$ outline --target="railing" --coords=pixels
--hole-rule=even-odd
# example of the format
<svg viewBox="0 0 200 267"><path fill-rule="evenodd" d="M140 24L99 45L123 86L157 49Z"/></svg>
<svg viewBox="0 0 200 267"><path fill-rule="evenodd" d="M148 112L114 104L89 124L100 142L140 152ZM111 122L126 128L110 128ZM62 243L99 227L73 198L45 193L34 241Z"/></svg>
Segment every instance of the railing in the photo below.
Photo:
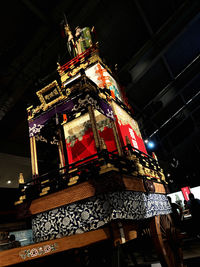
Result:
<svg viewBox="0 0 200 267"><path fill-rule="evenodd" d="M123 147L123 150L126 155L129 150L131 152L129 153L136 155L138 157L140 164L141 164L145 167L158 171L161 171L161 169L158 162L155 158L151 157L150 155L143 152L134 147L131 146L133 145L128 144L128 145Z"/></svg>
<svg viewBox="0 0 200 267"><path fill-rule="evenodd" d="M109 152L105 149L100 152L71 164L67 165L62 168L57 169L41 175L32 179L26 183L20 185L20 196L25 195L27 200L32 200L44 195L58 191L74 185L80 183L84 182L88 180L95 179L99 176L102 166L109 164L119 170L120 173L124 173L129 174L137 172L137 177L144 178L150 178L154 180L158 179L154 177L146 177L149 175L141 175L138 169L138 164L143 167L160 173L161 169L158 163L155 159L135 148L130 145L123 146L124 156L118 156L117 150ZM131 155L132 156L137 159L137 163L134 159L131 159Z"/></svg>
<svg viewBox="0 0 200 267"><path fill-rule="evenodd" d="M74 58L65 64L61 66L60 67L60 71L66 71L71 68L71 70L74 66L83 62L90 56L94 53L97 53L98 51L97 46L96 44L92 46L79 55Z"/></svg>

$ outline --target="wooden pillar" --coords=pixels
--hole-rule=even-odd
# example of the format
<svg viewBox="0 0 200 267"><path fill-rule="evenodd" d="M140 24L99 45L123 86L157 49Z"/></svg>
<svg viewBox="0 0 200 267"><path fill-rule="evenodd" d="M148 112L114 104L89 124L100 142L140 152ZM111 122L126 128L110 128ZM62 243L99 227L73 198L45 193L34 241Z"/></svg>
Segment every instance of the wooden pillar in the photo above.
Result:
<svg viewBox="0 0 200 267"><path fill-rule="evenodd" d="M63 135L61 129L59 129L58 132L58 139L59 137L58 144L59 159L60 161L60 168L64 168L66 166L67 158L66 154L67 154L65 149L64 151L64 146ZM61 172L62 173L64 174L66 170L67 169L62 169Z"/></svg>
<svg viewBox="0 0 200 267"><path fill-rule="evenodd" d="M110 225L110 229L112 234L113 242L114 246L117 246L126 243L126 242L137 238L138 225L139 224L132 221L128 222L123 222L119 220L115 220L117 221L112 221Z"/></svg>
<svg viewBox="0 0 200 267"><path fill-rule="evenodd" d="M38 164L37 157L36 142L35 136L31 137L30 138L30 144L31 158L32 172L32 176L33 178L38 176L39 172L38 174Z"/></svg>
<svg viewBox="0 0 200 267"><path fill-rule="evenodd" d="M116 122L114 121L112 121L112 127L113 131L116 144L119 156L122 156L123 154L123 152L119 138L118 131L117 132Z"/></svg>
<svg viewBox="0 0 200 267"><path fill-rule="evenodd" d="M65 160L64 153L63 144L61 140L59 140L58 143L58 148L60 163L60 168L63 168L65 165Z"/></svg>
<svg viewBox="0 0 200 267"><path fill-rule="evenodd" d="M123 154L123 152L120 140L119 135L116 124L116 121L112 121L112 126L114 135L117 148L119 156L122 156ZM113 106L111 101L110 105L111 105L114 116L115 118L116 116Z"/></svg>
<svg viewBox="0 0 200 267"><path fill-rule="evenodd" d="M35 136L31 136L30 139L30 144L31 160L32 172L32 176L33 178L38 176L39 172L38 174L38 166L37 155L36 144L36 140ZM32 114L33 106L31 106L27 108L28 121L32 119L33 117L33 112Z"/></svg>
<svg viewBox="0 0 200 267"><path fill-rule="evenodd" d="M67 162L67 153L66 149L64 149L65 140L64 136L63 127L63 123L60 122L59 116L60 115L56 114L56 125L58 128L57 134L58 136L58 148L60 164L60 168L62 168L66 166ZM65 172L65 169L64 169L60 172L63 173Z"/></svg>
<svg viewBox="0 0 200 267"><path fill-rule="evenodd" d="M90 105L89 107L88 105L88 110L91 123L93 133L96 147L97 148L97 152L99 152L101 149L101 142L97 127L95 116L93 107Z"/></svg>

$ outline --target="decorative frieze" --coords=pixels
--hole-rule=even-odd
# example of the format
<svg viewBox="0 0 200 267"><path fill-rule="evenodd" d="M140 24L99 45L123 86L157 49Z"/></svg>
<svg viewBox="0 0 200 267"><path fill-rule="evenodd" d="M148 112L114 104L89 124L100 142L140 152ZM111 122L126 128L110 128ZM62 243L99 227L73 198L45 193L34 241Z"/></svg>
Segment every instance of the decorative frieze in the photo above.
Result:
<svg viewBox="0 0 200 267"><path fill-rule="evenodd" d="M19 252L19 255L21 259L26 260L28 258L34 258L39 256L43 256L44 254L48 254L58 249L58 244L56 243L52 244L47 244L43 246L35 247L34 247L31 249L23 250Z"/></svg>

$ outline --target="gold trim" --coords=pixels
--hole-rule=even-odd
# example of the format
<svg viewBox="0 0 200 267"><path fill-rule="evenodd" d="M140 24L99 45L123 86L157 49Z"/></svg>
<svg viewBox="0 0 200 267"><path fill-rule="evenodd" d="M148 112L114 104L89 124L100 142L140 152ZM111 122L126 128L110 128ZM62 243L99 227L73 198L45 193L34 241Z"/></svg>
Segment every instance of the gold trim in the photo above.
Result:
<svg viewBox="0 0 200 267"><path fill-rule="evenodd" d="M28 107L27 110L28 111L33 108L33 105L32 105Z"/></svg>
<svg viewBox="0 0 200 267"><path fill-rule="evenodd" d="M32 172L32 176L35 175L35 171L34 158L34 154L33 139L35 137L30 137L30 145L31 159Z"/></svg>
<svg viewBox="0 0 200 267"><path fill-rule="evenodd" d="M35 136L31 137L30 138L30 144L31 158L32 174L32 176L37 176L38 174L38 167L37 156L36 143Z"/></svg>
<svg viewBox="0 0 200 267"><path fill-rule="evenodd" d="M38 173L38 169L37 154L36 144L36 140L34 137L33 141L34 151L34 155L35 169L35 174L37 177Z"/></svg>
<svg viewBox="0 0 200 267"><path fill-rule="evenodd" d="M60 73L62 83L66 82L69 78L71 78L77 74L81 69L85 69L91 65L96 62L98 62L106 66L107 69L112 73L108 66L105 65L102 60L99 56L98 54L95 54L91 56L87 61L84 59L79 66L78 66L74 68L74 65L71 66L68 71L64 72L64 70L61 75Z"/></svg>
<svg viewBox="0 0 200 267"><path fill-rule="evenodd" d="M44 180L46 181L42 181L41 184L44 184L49 182L49 180Z"/></svg>
<svg viewBox="0 0 200 267"><path fill-rule="evenodd" d="M103 174L107 172L114 171L120 172L118 171L120 170L112 165L110 167L107 163L107 165L101 166L99 173L99 174Z"/></svg>
<svg viewBox="0 0 200 267"><path fill-rule="evenodd" d="M67 172L70 173L74 172L78 170L78 168L74 168L76 169L72 169Z"/></svg>
<svg viewBox="0 0 200 267"><path fill-rule="evenodd" d="M56 80L54 80L54 81L45 87L38 91L36 93L39 98L40 101L42 105L42 109L45 110L47 109L57 102L66 98L66 96L64 96ZM43 94L47 92L52 88L55 87L56 87L57 90L60 96L55 99L52 101L48 103L46 103L46 101L43 95Z"/></svg>

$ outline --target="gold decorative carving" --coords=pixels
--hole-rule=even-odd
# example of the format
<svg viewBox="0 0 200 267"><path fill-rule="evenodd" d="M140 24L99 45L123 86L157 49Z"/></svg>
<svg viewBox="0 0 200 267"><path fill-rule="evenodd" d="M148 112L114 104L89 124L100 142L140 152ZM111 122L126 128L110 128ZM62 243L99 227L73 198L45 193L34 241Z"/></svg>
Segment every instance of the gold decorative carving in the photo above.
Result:
<svg viewBox="0 0 200 267"><path fill-rule="evenodd" d="M19 184L24 184L24 180L23 173L20 173L19 176Z"/></svg>
<svg viewBox="0 0 200 267"><path fill-rule="evenodd" d="M57 102L66 98L67 97L63 95L61 90L56 80L53 81L53 82L48 85L37 92L36 93L39 98L40 101L42 105L42 109L45 110L47 109ZM54 98L53 99L52 101L48 101L52 99L50 98Z"/></svg>
<svg viewBox="0 0 200 267"><path fill-rule="evenodd" d="M93 54L86 62L85 58L81 59L81 64L78 66L74 68L75 65L74 64L70 66L70 70L69 71L65 73L60 71L60 68L59 71L59 75L60 73L62 83L64 83L67 79L71 78L77 74L81 69L85 69L90 65L96 62L99 62L103 64L102 60L101 59L98 54ZM112 73L110 69L106 66L111 73Z"/></svg>

